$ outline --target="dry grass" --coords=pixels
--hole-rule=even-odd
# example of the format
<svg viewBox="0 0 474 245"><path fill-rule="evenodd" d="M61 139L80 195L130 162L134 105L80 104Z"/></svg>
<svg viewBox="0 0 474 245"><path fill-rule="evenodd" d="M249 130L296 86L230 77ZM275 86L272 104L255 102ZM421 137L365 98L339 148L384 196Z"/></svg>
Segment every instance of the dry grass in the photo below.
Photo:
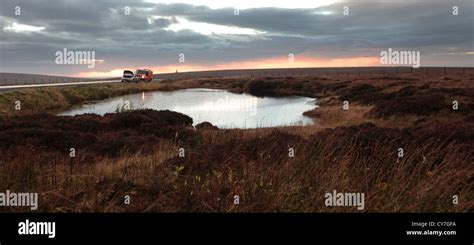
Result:
<svg viewBox="0 0 474 245"><path fill-rule="evenodd" d="M2 180L0 188L18 191L36 191L41 193L40 211L71 212L354 212L355 208L332 208L324 206L324 193L333 190L366 193L366 212L462 212L471 211L474 206L472 191L472 150L468 145L434 139L420 142L404 141L402 137L396 137L401 131L386 133L384 129L373 126L355 126L347 128L329 129L312 135L307 139L291 134L284 133L277 130L237 134L232 131L205 131L201 133L208 136L199 146L191 147L185 142L178 144L168 141L157 142L152 153L145 154L141 151L125 153L114 158L104 157L88 163L81 163L75 159L71 164L65 154L56 153L52 157L33 149L18 148L22 155L9 162L1 164ZM396 155L397 145L406 148L406 157L399 159ZM461 196L461 205L452 205L451 199L454 194ZM177 157L178 147L186 148L186 158ZM296 151L295 158L287 156L288 147L293 147ZM233 195L240 195L241 205L233 205ZM131 195L131 205L123 205L125 195Z"/></svg>
<svg viewBox="0 0 474 245"><path fill-rule="evenodd" d="M7 92L0 94L0 116L4 116L21 115L46 112L54 112L64 110L72 106L87 102L105 99L122 95L159 90L165 91L178 89L167 82L163 83L140 83L136 84L132 83L121 84L91 84L74 86L58 87L52 87L25 89ZM15 110L16 101L21 101L21 110Z"/></svg>
<svg viewBox="0 0 474 245"><path fill-rule="evenodd" d="M67 118L32 114L33 109L25 111L25 115L0 118L0 190L40 192L40 212L356 212L356 208L333 208L324 206L324 194L331 191L364 192L366 196L364 212L472 212L474 208L474 147L474 117L469 105L473 103L472 85L460 77L422 77L398 77L344 81L334 77L243 79L205 79L168 82L158 85L146 85L148 89L170 90L188 87L216 88L265 96L279 96L293 94L317 97L321 107L306 114L316 119L316 125L301 127L289 127L241 130L191 129L185 116L158 112L135 112L105 116L83 116ZM54 95L48 103L54 110L93 98L97 99L144 89L118 85L109 89L117 92L97 92L93 89L49 90ZM430 107L420 113L416 110L393 107L397 111L387 111L388 101L406 100L405 106L415 105L420 106L432 100L423 100L434 93L446 97L446 108ZM465 109L457 111L450 110L450 98L457 98ZM71 144L78 145L77 157L71 160L67 150ZM32 91L22 95L28 100L44 92ZM342 98L350 100L350 109L346 111L342 107ZM452 195L460 195L459 205L452 205ZM131 195L131 205L124 205L124 195ZM180 147L185 148L185 157L176 156ZM398 148L404 148L405 155L401 159L397 155ZM233 205L234 195L240 195L240 205ZM289 147L295 150L295 157L288 156ZM39 104L37 110L49 108ZM19 211L4 208L0 211ZM15 98L8 94L2 98Z"/></svg>

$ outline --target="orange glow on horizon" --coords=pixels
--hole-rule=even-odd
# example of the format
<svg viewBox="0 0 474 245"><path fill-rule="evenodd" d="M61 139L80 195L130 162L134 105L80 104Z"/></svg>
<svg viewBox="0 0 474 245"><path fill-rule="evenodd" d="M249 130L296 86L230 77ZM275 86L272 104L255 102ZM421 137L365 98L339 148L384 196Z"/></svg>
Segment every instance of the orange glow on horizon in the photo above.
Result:
<svg viewBox="0 0 474 245"><path fill-rule="evenodd" d="M166 73L199 71L220 70L245 69L257 69L280 68L301 68L324 67L350 67L373 66L380 65L380 57L356 57L327 59L323 59L301 56L295 56L294 62L289 62L288 58L284 57L276 57L264 59L235 62L229 62L224 64L208 65L198 65L182 63L177 65L143 67L153 70L154 74ZM118 77L122 76L123 70L129 69L134 70L137 68L119 68L106 72L83 72L73 75L79 77Z"/></svg>

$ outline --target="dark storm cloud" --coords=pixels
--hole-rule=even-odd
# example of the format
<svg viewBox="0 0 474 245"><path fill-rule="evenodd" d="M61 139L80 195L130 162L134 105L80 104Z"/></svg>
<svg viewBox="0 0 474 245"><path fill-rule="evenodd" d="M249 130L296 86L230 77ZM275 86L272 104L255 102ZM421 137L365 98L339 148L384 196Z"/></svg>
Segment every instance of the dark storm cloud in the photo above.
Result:
<svg viewBox="0 0 474 245"><path fill-rule="evenodd" d="M144 10L155 5L136 1L57 1L22 1L8 2L1 11L0 22L0 42L2 70L14 69L16 63L31 63L33 69L39 64L45 64L54 62L54 53L65 48L80 50L91 50L96 51L98 59L126 61L143 60L149 60L159 56L162 63L175 62L177 52L185 52L209 45L218 45L219 40L187 30L177 32L169 31L162 29L174 23L173 19L157 19L150 25ZM30 33L18 33L5 31L4 27L14 22L27 25L45 27L45 31ZM15 6L21 6L21 16L15 16L14 10ZM130 15L124 15L125 6L130 6ZM111 67L118 64L107 62Z"/></svg>
<svg viewBox="0 0 474 245"><path fill-rule="evenodd" d="M423 46L427 44L456 44L472 42L474 17L473 2L467 1L446 2L438 1L416 1L412 3L401 1L390 1L386 2L374 1L353 1L339 3L315 9L287 9L267 8L245 9L240 11L239 16L234 16L232 8L214 10L203 6L197 7L183 4L167 5L162 4L155 6L153 11L158 15L183 16L194 21L249 28L285 35L301 35L307 38L330 37L336 37L340 40L344 38L352 40L356 38L370 40L374 43L382 43L398 45ZM452 8L455 4L460 10L460 16L452 16ZM349 6L349 16L342 15L343 6ZM324 15L325 11L333 14Z"/></svg>
<svg viewBox="0 0 474 245"><path fill-rule="evenodd" d="M203 6L196 6L184 4L156 4L135 0L65 1L59 0L37 1L17 1L4 2L0 11L0 39L1 71L13 71L21 68L15 64L30 64L33 69L40 64L47 64L53 61L54 52L64 48L96 51L98 59L105 59L106 63L96 68L103 71L116 67L120 64L146 64L150 62L160 65L177 63L177 53L185 53L189 60L203 64L211 64L250 59L278 56L285 56L290 52L295 53L312 52L321 57L340 57L377 55L381 49L394 48L417 49L423 53L464 52L473 50L474 32L473 27L474 19L473 2L461 0L453 2L431 1L414 2L394 1L350 1L312 9L257 8L240 10L240 14L235 17L233 8L213 9ZM190 21L253 29L264 33L257 35L214 34L204 35L192 30L172 31L166 28L179 22L179 17ZM4 28L14 22L26 25L46 27L44 31L28 33L8 32ZM453 16L451 12L455 3L459 8L459 16ZM21 16L14 16L14 6L21 6ZM343 6L349 6L349 16L342 15ZM124 15L125 6L130 6L130 15Z"/></svg>

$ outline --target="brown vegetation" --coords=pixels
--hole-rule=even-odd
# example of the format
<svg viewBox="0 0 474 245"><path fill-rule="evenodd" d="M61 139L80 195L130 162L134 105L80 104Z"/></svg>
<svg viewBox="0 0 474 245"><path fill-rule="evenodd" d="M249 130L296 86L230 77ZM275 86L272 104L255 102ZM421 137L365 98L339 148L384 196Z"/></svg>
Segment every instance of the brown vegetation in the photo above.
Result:
<svg viewBox="0 0 474 245"><path fill-rule="evenodd" d="M238 129L217 129L208 123L192 128L192 119L179 113L164 111L134 111L102 116L88 115L69 117L60 117L49 114L29 114L0 118L0 190L40 192L40 212L201 212L356 212L355 208L328 207L324 206L324 194L333 190L366 193L365 212L472 212L474 208L474 118L473 109L474 91L468 77L439 77L420 75L413 77L401 76L370 78L354 76L342 79L334 77L227 79L207 79L168 81L161 84L159 89L198 87L225 89L238 93L246 92L259 96L303 95L318 98L320 107L305 114L316 119L315 125L308 126L242 130ZM452 110L452 100L459 100L459 110ZM131 195L131 205L124 205L124 195ZM452 195L459 195L460 201L457 206L452 203ZM76 148L76 158L69 158L70 147ZM345 99L350 102L349 110L343 110L342 103ZM240 205L233 205L234 195L240 195ZM404 158L397 157L398 148L404 148ZM288 156L289 148L294 148L295 157ZM2 211L19 211L3 207ZM184 148L184 157L177 155Z"/></svg>

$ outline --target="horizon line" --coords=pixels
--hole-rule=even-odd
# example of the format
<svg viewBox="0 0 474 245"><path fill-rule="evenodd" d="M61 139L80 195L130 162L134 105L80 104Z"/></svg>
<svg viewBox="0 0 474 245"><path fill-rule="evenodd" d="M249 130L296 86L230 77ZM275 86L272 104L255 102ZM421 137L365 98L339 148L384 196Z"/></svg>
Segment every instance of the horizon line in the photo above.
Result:
<svg viewBox="0 0 474 245"><path fill-rule="evenodd" d="M474 66L421 66L417 68L410 66L348 66L332 67L288 67L262 68L248 69L250 68L234 69L221 69L201 70L189 71L177 72L155 73L152 75L165 75L174 74L197 73L215 72L238 71L248 71L275 70L290 70L313 69L356 69L379 68L410 68L414 69L433 68L467 68L469 69L474 68ZM0 74L9 74L28 75L32 75L45 76L70 78L93 79L98 79L117 78L117 76L106 76L96 77L78 76L74 76L49 74L27 73L10 72L6 71L0 71Z"/></svg>

